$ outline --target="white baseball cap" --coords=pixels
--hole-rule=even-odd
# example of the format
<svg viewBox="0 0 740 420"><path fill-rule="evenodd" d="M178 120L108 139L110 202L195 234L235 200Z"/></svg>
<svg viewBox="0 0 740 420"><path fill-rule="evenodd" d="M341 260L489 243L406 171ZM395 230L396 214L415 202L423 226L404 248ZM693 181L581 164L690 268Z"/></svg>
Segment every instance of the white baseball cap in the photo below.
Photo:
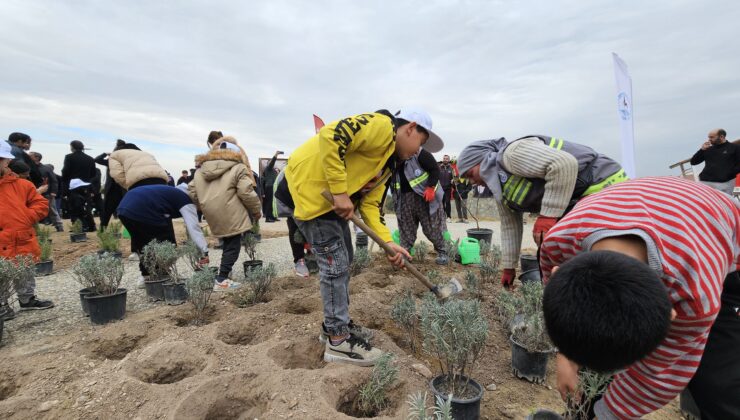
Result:
<svg viewBox="0 0 740 420"><path fill-rule="evenodd" d="M423 128L428 132L429 136L426 142L421 146L430 153L435 153L441 151L444 146L442 139L432 131L432 120L428 113L418 108L406 108L401 110L394 116L397 118L403 119L410 122L414 122Z"/></svg>
<svg viewBox="0 0 740 420"><path fill-rule="evenodd" d="M0 140L0 158L11 159L15 159L11 152L11 148L10 144L5 141Z"/></svg>
<svg viewBox="0 0 740 420"><path fill-rule="evenodd" d="M91 184L86 182L85 182L78 178L75 178L70 181L69 190L73 190L80 187L88 186Z"/></svg>

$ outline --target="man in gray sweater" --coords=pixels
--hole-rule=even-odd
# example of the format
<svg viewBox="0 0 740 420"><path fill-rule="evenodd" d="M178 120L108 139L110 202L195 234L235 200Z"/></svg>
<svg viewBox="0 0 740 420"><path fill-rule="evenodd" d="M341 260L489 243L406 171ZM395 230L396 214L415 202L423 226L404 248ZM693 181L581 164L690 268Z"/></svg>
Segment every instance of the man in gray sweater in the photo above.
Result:
<svg viewBox="0 0 740 420"><path fill-rule="evenodd" d="M531 135L509 142L504 138L479 141L469 144L458 157L458 167L461 177L469 178L475 185L486 185L492 191L497 203L501 221L502 264L504 269L502 275L502 285L507 288L512 286L516 275L515 269L520 251L523 232L523 212L539 214L533 229L534 240L539 244L550 228L575 205L580 198L602 190L608 186L628 179L624 171L618 163L586 146L547 136Z"/></svg>

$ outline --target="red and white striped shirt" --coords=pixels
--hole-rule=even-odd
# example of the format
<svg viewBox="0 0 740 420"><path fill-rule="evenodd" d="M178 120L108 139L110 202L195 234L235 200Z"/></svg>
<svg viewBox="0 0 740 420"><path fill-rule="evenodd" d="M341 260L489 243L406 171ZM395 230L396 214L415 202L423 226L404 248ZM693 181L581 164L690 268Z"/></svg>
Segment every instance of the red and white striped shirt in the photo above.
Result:
<svg viewBox="0 0 740 420"><path fill-rule="evenodd" d="M672 323L667 337L654 352L615 376L603 399L614 418L639 418L662 407L684 389L698 368L710 329L718 313L723 282L727 274L740 269L740 204L728 196L702 184L675 177L647 177L614 185L601 192L585 198L547 234L541 249L541 268L546 281L554 268L578 254L589 250L595 241L605 237L629 234L640 236L647 242L650 266L658 272L669 293L669 297L678 315Z"/></svg>

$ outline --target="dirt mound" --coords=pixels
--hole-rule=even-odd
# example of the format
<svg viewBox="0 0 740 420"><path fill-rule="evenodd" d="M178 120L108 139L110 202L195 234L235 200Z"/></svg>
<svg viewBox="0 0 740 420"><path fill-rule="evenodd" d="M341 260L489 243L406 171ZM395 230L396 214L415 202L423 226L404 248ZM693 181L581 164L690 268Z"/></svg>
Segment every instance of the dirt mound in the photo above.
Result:
<svg viewBox="0 0 740 420"><path fill-rule="evenodd" d="M207 366L206 358L200 355L198 350L182 342L176 342L157 346L147 351L130 364L128 371L129 375L146 383L163 384L171 384L197 374Z"/></svg>

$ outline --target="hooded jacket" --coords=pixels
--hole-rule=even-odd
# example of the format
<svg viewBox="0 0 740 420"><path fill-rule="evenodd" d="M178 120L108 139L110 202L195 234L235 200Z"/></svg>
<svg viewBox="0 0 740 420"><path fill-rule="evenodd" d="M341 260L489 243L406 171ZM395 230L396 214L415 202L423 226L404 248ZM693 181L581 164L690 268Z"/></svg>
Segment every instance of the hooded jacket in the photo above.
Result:
<svg viewBox="0 0 740 420"><path fill-rule="evenodd" d="M221 149L222 143L229 143L239 148L240 152L240 161L247 167L249 175L254 185L259 185L254 176L253 171L249 162L248 156L243 148L240 146L235 138L231 136L224 136L214 142L211 146L211 150Z"/></svg>
<svg viewBox="0 0 740 420"><path fill-rule="evenodd" d="M151 154L139 150L129 149L122 149L113 152L109 157L108 164L110 175L121 187L127 190L136 183L145 179L152 178L156 178L161 179L167 182L169 178L166 172Z"/></svg>
<svg viewBox="0 0 740 420"><path fill-rule="evenodd" d="M252 228L252 220L258 220L261 216L261 202L255 190L255 185L251 176L251 172L243 162L241 154L231 150L215 148L204 155L196 156L196 163L200 165L200 169L196 171L194 179L188 186L188 192L195 205L200 208L206 218L214 236L219 237L228 237L244 233Z"/></svg>
<svg viewBox="0 0 740 420"><path fill-rule="evenodd" d="M9 174L0 178L0 214L4 215L0 219L0 257L7 258L12 258L18 255L31 255L37 262L41 252L33 225L47 216L49 209L48 201L37 192L35 187L31 182L19 178L14 174Z"/></svg>

